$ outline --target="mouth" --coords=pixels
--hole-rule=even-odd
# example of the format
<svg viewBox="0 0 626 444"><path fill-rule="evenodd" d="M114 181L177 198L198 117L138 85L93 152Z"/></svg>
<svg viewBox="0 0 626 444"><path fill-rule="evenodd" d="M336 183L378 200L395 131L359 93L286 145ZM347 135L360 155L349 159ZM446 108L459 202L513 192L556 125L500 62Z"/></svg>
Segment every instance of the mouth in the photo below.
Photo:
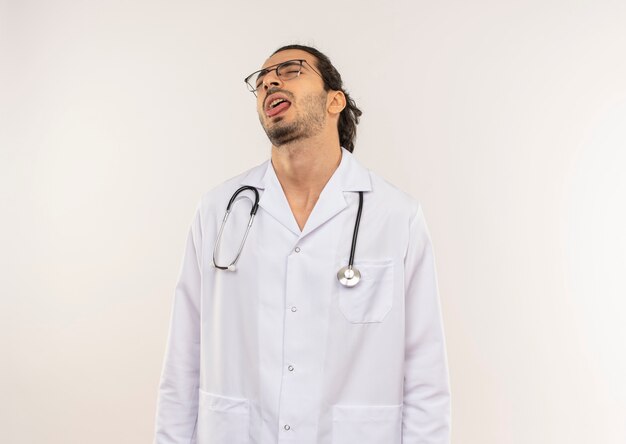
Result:
<svg viewBox="0 0 626 444"><path fill-rule="evenodd" d="M276 94L272 94L265 99L265 105L264 109L267 117L274 117L285 112L291 105L291 103L284 94L277 93Z"/></svg>

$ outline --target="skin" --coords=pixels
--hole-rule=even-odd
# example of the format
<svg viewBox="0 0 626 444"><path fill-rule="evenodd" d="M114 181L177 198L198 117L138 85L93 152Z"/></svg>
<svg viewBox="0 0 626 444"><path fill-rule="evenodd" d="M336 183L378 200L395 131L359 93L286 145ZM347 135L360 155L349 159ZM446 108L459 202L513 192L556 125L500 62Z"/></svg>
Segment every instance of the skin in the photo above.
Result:
<svg viewBox="0 0 626 444"><path fill-rule="evenodd" d="M324 187L340 163L341 153L337 123L341 112L346 106L345 95L340 91L324 91L323 79L305 63L299 77L284 81L276 75L275 71L270 72L263 78L263 85L257 90L257 110L261 124L272 142L271 161L295 219L300 229L303 229ZM278 116L268 117L264 109L265 98L274 92L282 92L291 100L291 107ZM294 59L304 59L312 66L317 68L316 58L302 50L285 50L274 55L265 61L263 68Z"/></svg>

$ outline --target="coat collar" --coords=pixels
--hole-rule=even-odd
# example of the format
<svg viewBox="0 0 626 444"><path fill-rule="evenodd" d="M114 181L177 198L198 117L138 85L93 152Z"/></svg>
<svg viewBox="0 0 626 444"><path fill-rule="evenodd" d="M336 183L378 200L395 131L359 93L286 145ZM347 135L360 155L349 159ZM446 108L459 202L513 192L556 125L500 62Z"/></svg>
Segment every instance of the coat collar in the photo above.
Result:
<svg viewBox="0 0 626 444"><path fill-rule="evenodd" d="M303 231L300 231L274 169L272 164L269 160L249 172L242 180L241 184L253 186L262 191L258 205L288 229L301 238L305 236L326 222L347 207L347 202L344 195L345 192L371 191L371 178L368 170L362 166L350 152L342 147L342 157L339 165L325 186L312 212L307 221Z"/></svg>

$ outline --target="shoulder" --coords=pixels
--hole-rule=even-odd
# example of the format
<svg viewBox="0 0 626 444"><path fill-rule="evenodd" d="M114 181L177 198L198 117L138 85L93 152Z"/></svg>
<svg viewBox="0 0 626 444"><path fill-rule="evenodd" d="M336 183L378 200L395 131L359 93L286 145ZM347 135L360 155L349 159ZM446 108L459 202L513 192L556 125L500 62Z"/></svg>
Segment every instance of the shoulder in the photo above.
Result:
<svg viewBox="0 0 626 444"><path fill-rule="evenodd" d="M237 189L245 184L260 184L268 167L269 160L267 160L262 163L239 174L223 182L212 189L205 192L201 198L201 206L208 207L223 202L224 196L228 196L227 201L230 197Z"/></svg>
<svg viewBox="0 0 626 444"><path fill-rule="evenodd" d="M405 259L409 253L413 254L417 251L418 255L431 243L429 230L424 215L420 201L416 198L370 170L372 189L372 202L376 205L370 205L376 208L381 212L387 214L387 225L394 228L402 236L405 247L404 255Z"/></svg>
<svg viewBox="0 0 626 444"><path fill-rule="evenodd" d="M370 175L372 190L370 198L371 202L384 211L392 212L394 216L404 220L408 219L409 221L413 219L420 209L420 203L418 199L406 192L402 190L395 185L372 170L368 170Z"/></svg>
<svg viewBox="0 0 626 444"><path fill-rule="evenodd" d="M211 189L203 193L197 205L197 212L200 217L205 220L214 219L216 215L223 217L227 204L234 193L243 185L257 185L261 183L269 163L269 159L262 163L243 172L223 182Z"/></svg>

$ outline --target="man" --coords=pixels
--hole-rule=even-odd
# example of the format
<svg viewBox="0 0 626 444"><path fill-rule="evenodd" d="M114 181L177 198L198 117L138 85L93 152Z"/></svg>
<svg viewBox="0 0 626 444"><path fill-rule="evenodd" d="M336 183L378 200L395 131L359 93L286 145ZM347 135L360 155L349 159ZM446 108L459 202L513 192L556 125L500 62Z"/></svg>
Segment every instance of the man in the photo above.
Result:
<svg viewBox="0 0 626 444"><path fill-rule="evenodd" d="M278 49L247 82L256 99L260 122L272 144L270 160L204 194L192 224L174 301L167 349L159 391L155 443L242 444L247 443L350 444L441 444L449 442L450 402L447 363L433 252L421 205L360 165L352 155L360 110L343 88L341 77L325 55L311 47L292 45ZM257 192L260 203L248 232L250 216ZM232 209L224 229L220 228L227 205ZM244 185L247 189L232 197Z"/></svg>

